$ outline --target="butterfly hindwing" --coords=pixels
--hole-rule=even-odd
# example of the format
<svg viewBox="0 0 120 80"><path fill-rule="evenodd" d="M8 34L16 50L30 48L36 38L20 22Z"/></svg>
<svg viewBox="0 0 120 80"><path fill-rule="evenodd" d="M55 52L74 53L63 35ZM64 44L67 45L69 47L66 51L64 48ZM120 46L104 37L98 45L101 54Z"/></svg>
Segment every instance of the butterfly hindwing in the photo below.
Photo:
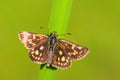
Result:
<svg viewBox="0 0 120 80"><path fill-rule="evenodd" d="M71 59L66 53L66 51L62 48L63 47L58 44L56 44L54 51L53 60L52 65L55 67L59 68L64 69L70 66L71 64Z"/></svg>
<svg viewBox="0 0 120 80"><path fill-rule="evenodd" d="M45 42L46 42L46 41L48 38L48 36L41 34L33 33L24 31L19 33L19 37L21 41L25 46L27 49L33 48L39 44L39 45Z"/></svg>
<svg viewBox="0 0 120 80"><path fill-rule="evenodd" d="M30 48L29 55L32 61L37 63L40 64L44 64L45 63L47 58L47 53L46 55L48 48L48 42L46 40L46 42L35 47L31 49Z"/></svg>
<svg viewBox="0 0 120 80"><path fill-rule="evenodd" d="M61 47L65 49L67 55L71 57L71 58L75 60L79 60L83 58L87 55L88 51L88 48L87 48L83 46L81 46L77 44L64 40L59 39L59 41L58 39L59 43L58 41L59 45L63 46Z"/></svg>

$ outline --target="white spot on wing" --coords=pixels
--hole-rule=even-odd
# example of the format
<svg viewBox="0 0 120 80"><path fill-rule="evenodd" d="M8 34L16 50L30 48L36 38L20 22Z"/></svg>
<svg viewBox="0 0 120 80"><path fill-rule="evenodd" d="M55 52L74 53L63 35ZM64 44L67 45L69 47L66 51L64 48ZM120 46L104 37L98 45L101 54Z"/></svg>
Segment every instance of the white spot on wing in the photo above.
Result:
<svg viewBox="0 0 120 80"><path fill-rule="evenodd" d="M65 61L65 57L64 56L60 59L64 62Z"/></svg>
<svg viewBox="0 0 120 80"><path fill-rule="evenodd" d="M63 54L61 50L60 49L59 53L61 56Z"/></svg>
<svg viewBox="0 0 120 80"><path fill-rule="evenodd" d="M42 54L41 52L39 56L40 56L41 58Z"/></svg>
<svg viewBox="0 0 120 80"><path fill-rule="evenodd" d="M81 49L83 48L79 46L78 49L82 50Z"/></svg>
<svg viewBox="0 0 120 80"><path fill-rule="evenodd" d="M40 50L43 50L44 48L44 46L42 46L41 45Z"/></svg>
<svg viewBox="0 0 120 80"><path fill-rule="evenodd" d="M70 48L74 49L75 47L75 45L71 45L73 46Z"/></svg>
<svg viewBox="0 0 120 80"><path fill-rule="evenodd" d="M67 62L69 62L67 58L66 61Z"/></svg>
<svg viewBox="0 0 120 80"><path fill-rule="evenodd" d="M40 60L39 56L38 59L39 60Z"/></svg>
<svg viewBox="0 0 120 80"><path fill-rule="evenodd" d="M35 54L38 55L39 53L38 49L37 51L36 49Z"/></svg>
<svg viewBox="0 0 120 80"><path fill-rule="evenodd" d="M60 61L60 57L58 57L58 61Z"/></svg>

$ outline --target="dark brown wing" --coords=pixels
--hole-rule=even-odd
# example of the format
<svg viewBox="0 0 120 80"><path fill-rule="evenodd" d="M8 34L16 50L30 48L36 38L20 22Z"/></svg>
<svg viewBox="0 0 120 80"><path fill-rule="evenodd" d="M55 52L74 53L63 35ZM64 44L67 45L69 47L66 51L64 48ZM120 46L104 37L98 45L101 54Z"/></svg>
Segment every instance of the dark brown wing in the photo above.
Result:
<svg viewBox="0 0 120 80"><path fill-rule="evenodd" d="M54 51L53 59L52 62L52 66L59 68L64 69L70 66L71 64L71 58L65 53L67 53L65 49L64 51L64 48L58 44L56 44Z"/></svg>
<svg viewBox="0 0 120 80"><path fill-rule="evenodd" d="M23 44L24 44L27 49L29 49L41 44L45 43L48 38L48 36L40 34L33 33L24 31L22 32L21 32L18 34L19 38Z"/></svg>
<svg viewBox="0 0 120 80"><path fill-rule="evenodd" d="M19 37L21 41L25 46L26 48L30 50L29 53L29 55L32 61L33 61L40 64L45 63L47 55L46 56L46 52L48 48L48 36L40 34L33 33L24 31L19 33Z"/></svg>
<svg viewBox="0 0 120 80"><path fill-rule="evenodd" d="M46 43L42 43L35 47L31 49L30 48L29 55L32 61L39 64L43 64L46 63L47 57L48 43L48 41L44 42Z"/></svg>
<svg viewBox="0 0 120 80"><path fill-rule="evenodd" d="M71 58L75 60L79 60L83 58L87 55L89 51L88 48L87 48L84 46L79 45L68 41L59 39L58 42L61 47L62 45L62 49L63 47L66 52L66 56L67 55Z"/></svg>

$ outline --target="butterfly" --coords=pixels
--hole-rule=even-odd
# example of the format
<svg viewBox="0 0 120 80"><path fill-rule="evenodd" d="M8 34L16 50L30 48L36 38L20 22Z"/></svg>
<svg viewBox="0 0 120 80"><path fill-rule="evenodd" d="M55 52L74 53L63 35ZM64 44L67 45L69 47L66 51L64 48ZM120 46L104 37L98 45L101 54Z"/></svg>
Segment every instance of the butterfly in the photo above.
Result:
<svg viewBox="0 0 120 80"><path fill-rule="evenodd" d="M87 47L83 46L77 44L63 39L59 39L57 38L58 36L56 32L51 33L49 36L43 34L39 34L30 32L23 31L18 34L19 38L23 44L24 44L27 49L29 49L29 56L33 62L40 64L46 64L48 68L51 64L54 67L62 69L65 69L71 66L72 62L72 60L79 60L83 58L87 55L89 51Z"/></svg>

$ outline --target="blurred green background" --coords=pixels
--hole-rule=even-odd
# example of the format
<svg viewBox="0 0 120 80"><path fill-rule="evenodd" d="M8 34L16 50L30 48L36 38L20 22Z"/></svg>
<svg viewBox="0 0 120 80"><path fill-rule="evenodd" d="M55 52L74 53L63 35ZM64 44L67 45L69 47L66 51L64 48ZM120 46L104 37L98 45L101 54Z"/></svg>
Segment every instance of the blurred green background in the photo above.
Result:
<svg viewBox="0 0 120 80"><path fill-rule="evenodd" d="M109 80L120 80L120 0L73 0L73 3L70 18L69 20L67 32L69 32L73 35L69 36L66 36L65 39L87 46L90 50L90 51L89 55L82 60L80 61L73 61L71 68L64 70L57 70L56 73L55 80ZM52 0L0 0L0 80L38 80L38 76L39 70L40 65L33 63L29 58L27 49L23 46L18 38L18 33L21 31L27 31L46 34L48 30L47 26L48 26L51 11L52 5ZM45 27L41 30L40 28L41 26Z"/></svg>

